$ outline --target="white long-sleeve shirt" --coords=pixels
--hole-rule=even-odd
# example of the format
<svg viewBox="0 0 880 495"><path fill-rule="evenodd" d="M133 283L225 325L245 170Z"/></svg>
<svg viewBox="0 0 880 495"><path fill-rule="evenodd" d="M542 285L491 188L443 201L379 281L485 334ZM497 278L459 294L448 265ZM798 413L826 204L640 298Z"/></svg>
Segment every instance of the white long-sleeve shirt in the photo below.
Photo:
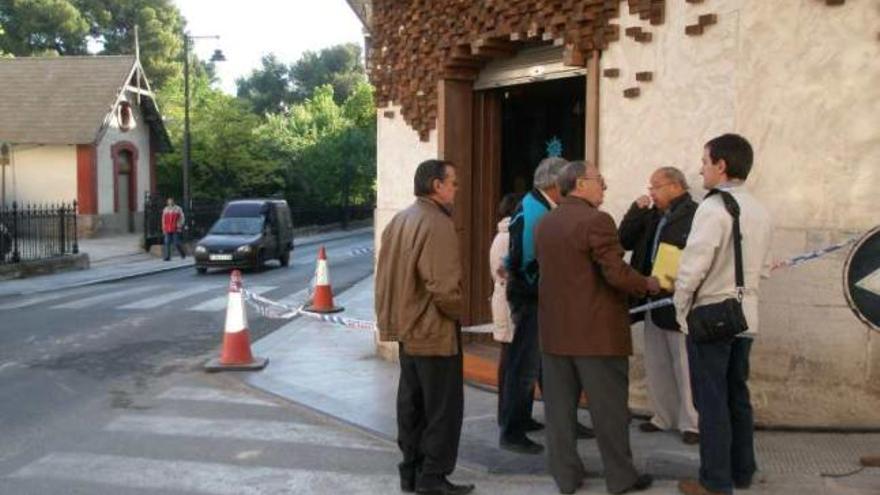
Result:
<svg viewBox="0 0 880 495"><path fill-rule="evenodd" d="M691 308L719 302L725 299L736 296L733 240L733 219L726 209L720 196L715 195L704 200L697 209L685 249L682 255L675 285L674 301L678 323L687 334L686 316ZM758 330L758 300L760 277L769 276L772 221L767 209L740 183L728 183L718 188L730 192L739 203L745 289L743 309L749 328L742 336L754 336Z"/></svg>

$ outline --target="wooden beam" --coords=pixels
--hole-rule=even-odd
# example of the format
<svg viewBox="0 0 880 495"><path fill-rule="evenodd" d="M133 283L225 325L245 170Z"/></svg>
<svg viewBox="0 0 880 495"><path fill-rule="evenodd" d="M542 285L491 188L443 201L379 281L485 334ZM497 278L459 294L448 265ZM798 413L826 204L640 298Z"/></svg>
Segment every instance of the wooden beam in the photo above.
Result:
<svg viewBox="0 0 880 495"><path fill-rule="evenodd" d="M598 167L600 163L599 144L599 130L600 120L599 115L600 79L600 52L597 50L593 50L587 63L586 106L586 158Z"/></svg>

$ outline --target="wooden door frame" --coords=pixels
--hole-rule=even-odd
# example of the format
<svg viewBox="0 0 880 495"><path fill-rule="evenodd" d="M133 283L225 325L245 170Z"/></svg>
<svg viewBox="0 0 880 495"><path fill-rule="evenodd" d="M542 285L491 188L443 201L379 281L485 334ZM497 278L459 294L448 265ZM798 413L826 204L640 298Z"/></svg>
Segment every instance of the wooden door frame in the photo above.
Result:
<svg viewBox="0 0 880 495"><path fill-rule="evenodd" d="M474 92L473 84L476 77L441 79L438 84L438 157L453 163L456 167L459 188L453 216L458 234L462 264L464 301L462 324L466 326L491 322L488 300L492 288L489 284L488 257L479 254L488 251L495 229L495 198L499 195L500 181L500 141L493 133L500 135L500 101L493 102L492 92ZM593 51L587 63L586 92L586 158L599 166L599 65L600 51Z"/></svg>

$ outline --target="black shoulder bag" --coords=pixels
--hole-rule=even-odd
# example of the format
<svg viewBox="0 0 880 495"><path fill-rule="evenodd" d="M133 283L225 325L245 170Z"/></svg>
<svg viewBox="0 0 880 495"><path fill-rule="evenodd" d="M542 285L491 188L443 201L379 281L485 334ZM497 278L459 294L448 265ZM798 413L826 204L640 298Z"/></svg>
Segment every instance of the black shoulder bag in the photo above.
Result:
<svg viewBox="0 0 880 495"><path fill-rule="evenodd" d="M729 298L717 303L705 305L693 308L686 317L690 337L697 343L708 343L731 339L737 335L749 329L742 307L742 302L744 294L744 283L742 249L742 239L739 220L740 214L740 209L736 200L729 192L713 189L708 193L707 198L715 194L719 194L724 202L725 207L733 218L733 239L735 259L736 298Z"/></svg>

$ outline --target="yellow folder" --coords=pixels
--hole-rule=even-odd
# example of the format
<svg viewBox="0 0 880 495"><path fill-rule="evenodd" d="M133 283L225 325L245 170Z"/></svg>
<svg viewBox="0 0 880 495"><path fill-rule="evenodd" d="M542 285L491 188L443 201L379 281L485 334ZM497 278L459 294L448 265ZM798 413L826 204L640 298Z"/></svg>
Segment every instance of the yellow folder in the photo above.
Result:
<svg viewBox="0 0 880 495"><path fill-rule="evenodd" d="M677 275L679 265L682 253L682 249L667 243L659 243L656 257L651 275L655 277L659 280L661 288L669 292L673 291L674 282Z"/></svg>

